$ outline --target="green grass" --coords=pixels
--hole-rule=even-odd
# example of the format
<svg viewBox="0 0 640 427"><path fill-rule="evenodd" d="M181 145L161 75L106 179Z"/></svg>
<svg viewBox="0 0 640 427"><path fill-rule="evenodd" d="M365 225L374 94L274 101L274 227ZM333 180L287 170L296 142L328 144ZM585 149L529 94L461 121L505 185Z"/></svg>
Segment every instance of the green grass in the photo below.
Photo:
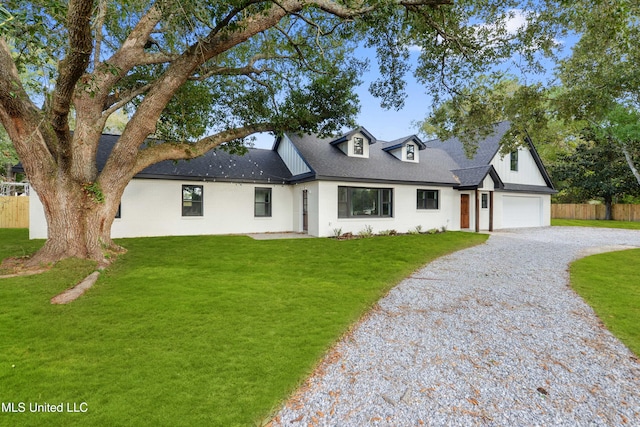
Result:
<svg viewBox="0 0 640 427"><path fill-rule="evenodd" d="M632 350L635 354L640 356L640 291L640 249L635 249L588 256L573 263L570 270L572 287L591 306L607 328Z"/></svg>
<svg viewBox="0 0 640 427"><path fill-rule="evenodd" d="M634 229L640 229L640 222L623 221L605 220L580 220L558 219L551 219L551 226L575 226L590 227L611 228Z"/></svg>
<svg viewBox="0 0 640 427"><path fill-rule="evenodd" d="M28 229L0 229L0 262L8 257L20 257L30 255L42 246L45 240L28 240Z"/></svg>
<svg viewBox="0 0 640 427"><path fill-rule="evenodd" d="M93 268L87 263L71 260L40 276L0 280L0 393L2 402L87 403L88 413L32 413L0 414L0 425L93 425L250 426L265 418L302 382L329 347L390 288L421 265L441 255L485 241L487 235L449 232L443 234L380 237L347 241L327 239L304 239L257 241L241 236L218 236L129 239L119 242L129 249L82 298L66 306L51 306L49 298L72 284ZM26 235L0 229L0 255L19 255L38 244L25 241Z"/></svg>

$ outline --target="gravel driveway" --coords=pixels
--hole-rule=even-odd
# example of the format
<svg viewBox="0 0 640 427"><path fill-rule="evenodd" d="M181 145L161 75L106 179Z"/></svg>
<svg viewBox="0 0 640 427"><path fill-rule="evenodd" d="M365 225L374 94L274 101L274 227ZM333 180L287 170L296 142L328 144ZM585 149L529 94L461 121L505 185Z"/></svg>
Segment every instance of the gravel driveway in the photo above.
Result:
<svg viewBox="0 0 640 427"><path fill-rule="evenodd" d="M565 227L494 232L486 244L461 251L430 263L394 288L363 321L330 352L311 378L287 403L274 420L273 426L587 426L640 426L640 363L627 348L601 326L593 311L568 286L568 263L602 247L627 246L640 247L640 231Z"/></svg>

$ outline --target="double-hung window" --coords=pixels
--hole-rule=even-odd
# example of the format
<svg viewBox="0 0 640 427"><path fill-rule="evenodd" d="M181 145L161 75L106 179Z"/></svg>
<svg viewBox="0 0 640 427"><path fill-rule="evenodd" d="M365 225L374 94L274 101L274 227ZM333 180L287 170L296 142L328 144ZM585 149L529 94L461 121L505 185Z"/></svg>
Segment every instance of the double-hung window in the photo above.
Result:
<svg viewBox="0 0 640 427"><path fill-rule="evenodd" d="M369 217L392 217L393 203L393 190L389 188L367 188L338 186L338 218Z"/></svg>
<svg viewBox="0 0 640 427"><path fill-rule="evenodd" d="M406 148L406 160L410 160L411 161L415 160L415 146L413 145L407 145Z"/></svg>
<svg viewBox="0 0 640 427"><path fill-rule="evenodd" d="M364 139L360 137L356 137L355 139L354 137L353 148L353 154L356 155L364 155Z"/></svg>
<svg viewBox="0 0 640 427"><path fill-rule="evenodd" d="M510 170L513 171L518 171L518 152L519 151L515 150L510 153Z"/></svg>
<svg viewBox="0 0 640 427"><path fill-rule="evenodd" d="M203 185L182 185L182 216L203 216Z"/></svg>
<svg viewBox="0 0 640 427"><path fill-rule="evenodd" d="M439 209L439 190L433 190L417 189L417 209Z"/></svg>
<svg viewBox="0 0 640 427"><path fill-rule="evenodd" d="M271 202L272 190L271 188L260 188L256 187L255 190L255 196L254 213L255 217L272 217L272 206Z"/></svg>

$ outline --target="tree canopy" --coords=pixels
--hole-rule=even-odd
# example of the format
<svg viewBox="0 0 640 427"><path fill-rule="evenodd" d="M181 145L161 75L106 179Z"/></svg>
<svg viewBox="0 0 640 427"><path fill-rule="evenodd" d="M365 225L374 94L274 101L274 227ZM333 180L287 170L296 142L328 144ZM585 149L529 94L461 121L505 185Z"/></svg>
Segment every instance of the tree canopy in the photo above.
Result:
<svg viewBox="0 0 640 427"><path fill-rule="evenodd" d="M583 137L574 150L560 155L559 161L553 164L551 168L552 175L560 187L559 199L568 202L582 202L593 199L601 199L606 205L606 219L612 219L612 204L622 199L626 196L636 196L640 194L640 188L635 181L623 155L612 136L605 133L598 126L590 126L583 130Z"/></svg>
<svg viewBox="0 0 640 427"><path fill-rule="evenodd" d="M619 104L636 108L640 107L640 71L637 66L640 56L640 4L634 0L601 0L596 2L580 0L566 10L565 17L568 26L580 36L573 48L571 55L559 62L556 73L566 91L565 96L561 99L559 111L565 117L590 120L596 122L607 116L612 108Z"/></svg>
<svg viewBox="0 0 640 427"><path fill-rule="evenodd" d="M636 64L640 57L640 4L634 1L601 0L597 1L579 1L567 3L554 19L579 38L569 55L557 61L553 76L536 83L520 83L527 80L497 72L481 77L445 101L435 105L433 111L422 124L422 131L442 137L457 136L466 140L472 152L474 140L491 132L494 121L509 120L512 124L512 130L504 136L502 143L505 151L521 143L530 132L547 164L560 163L552 168L557 171L556 182L562 188L582 197L600 197L610 202L615 195L628 193L634 185L640 186L640 175L636 166L640 158L640 73ZM605 168L595 161L599 155L616 162ZM575 168L574 179L566 179L570 168ZM616 181L609 178L606 173L618 174ZM599 168L586 175L587 167ZM619 160L628 170L617 168Z"/></svg>
<svg viewBox="0 0 640 427"><path fill-rule="evenodd" d="M409 49L420 50L417 76L437 97L456 89L471 77L488 70L495 63L508 60L517 52L534 68L538 52L551 53L557 25L548 17L561 9L556 1L466 0L249 0L215 1L67 0L6 0L6 18L0 38L0 118L18 154L31 183L43 203L50 237L34 261L55 260L68 256L89 257L105 263L104 251L120 249L110 240L110 229L122 192L131 178L147 167L162 160L191 159L219 146L234 151L243 151L246 138L257 132L310 132L328 135L352 123L359 107L354 89L369 61L354 54L355 47L362 44L376 49L381 78L370 86L385 107L400 108L403 102ZM98 171L95 160L98 143L109 117L123 109L130 117L104 168ZM507 28L517 6L527 23L515 29ZM73 133L69 125L72 115L76 121ZM153 135L155 144L144 143Z"/></svg>

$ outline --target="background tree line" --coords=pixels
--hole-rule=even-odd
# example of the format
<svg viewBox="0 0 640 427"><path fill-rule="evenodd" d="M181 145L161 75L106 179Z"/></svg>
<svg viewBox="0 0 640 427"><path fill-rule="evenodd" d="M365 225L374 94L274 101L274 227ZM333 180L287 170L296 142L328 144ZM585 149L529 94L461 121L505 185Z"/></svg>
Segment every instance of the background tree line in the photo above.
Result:
<svg viewBox="0 0 640 427"><path fill-rule="evenodd" d="M640 174L637 166L640 159L640 71L637 66L640 55L640 7L637 2L607 0L593 2L579 1L567 6L558 21L580 37L567 58L556 60L552 80L532 84L523 83L516 76L500 73L482 76L442 103L437 105L421 125L423 132L443 137L475 134L479 136L489 131L491 122L510 120L514 125L511 133L503 140L503 151L507 153L522 142L522 138L529 132L546 164L559 191L555 201L569 203L580 203L595 199L606 203L609 220L612 202L637 202L640 195Z"/></svg>

